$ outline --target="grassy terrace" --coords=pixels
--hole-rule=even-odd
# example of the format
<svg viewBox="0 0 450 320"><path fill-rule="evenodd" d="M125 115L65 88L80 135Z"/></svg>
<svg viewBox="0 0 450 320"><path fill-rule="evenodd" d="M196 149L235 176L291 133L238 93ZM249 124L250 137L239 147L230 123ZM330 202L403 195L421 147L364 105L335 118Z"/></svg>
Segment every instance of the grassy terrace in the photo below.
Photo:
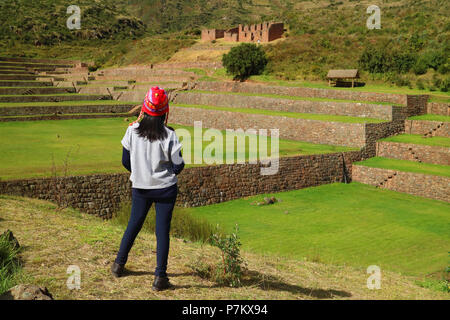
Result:
<svg viewBox="0 0 450 320"><path fill-rule="evenodd" d="M332 115L301 113L278 111L248 108L241 108L223 107L202 105L198 105L176 104L175 107L195 108L224 111L234 112L239 113L254 114L258 114L276 116L280 116L303 119L324 121L333 122L356 123L377 123L388 122L385 120L370 118L354 117L348 116Z"/></svg>
<svg viewBox="0 0 450 320"><path fill-rule="evenodd" d="M7 122L0 124L0 150L0 179L7 180L34 177L40 177L51 176L52 164L52 156L55 161L55 166L59 176L63 171L63 163L69 152L69 175L120 172L126 172L121 163L121 156L122 148L120 142L130 121L124 121L124 118L103 118L101 119L86 119L78 120ZM287 140L280 140L279 150L280 156L316 154L356 150L355 148L339 147ZM196 144L191 139L191 152L195 147L200 146L204 149L210 143ZM175 129L182 128L189 131L193 140L193 127L188 127L173 125ZM188 162L186 149L184 150L185 158ZM268 148L270 151L270 139L268 139ZM246 148L246 157L248 160L248 148Z"/></svg>
<svg viewBox="0 0 450 320"><path fill-rule="evenodd" d="M439 115L433 114L425 114L427 115L424 115L409 117L408 120L420 120L431 121L450 122L450 116Z"/></svg>
<svg viewBox="0 0 450 320"><path fill-rule="evenodd" d="M357 183L349 184L333 184L274 194L281 201L272 205L262 206L254 205L255 200L261 201L265 195L251 197L203 207L188 208L193 214L207 219L214 224L218 223L228 232L238 223L244 249L256 252L276 255L301 260L305 259L327 263L360 267L365 269L370 265L377 265L383 270L394 270L409 274L426 274L444 270L448 263L448 249L450 245L450 218L448 214L450 207L448 203L408 195Z"/></svg>
<svg viewBox="0 0 450 320"><path fill-rule="evenodd" d="M308 101L331 102L335 102L358 103L370 104L381 105L394 105L390 102L377 102L369 101L349 100L343 99L321 98L310 97L292 96L286 95L270 94L256 93L238 92L218 91L196 90L191 90L190 92L204 93L215 94L227 94L245 96L256 96L281 99L300 100Z"/></svg>
<svg viewBox="0 0 450 320"><path fill-rule="evenodd" d="M377 168L387 169L399 171L411 172L430 175L436 175L441 176L450 177L450 166L441 165L425 163L420 163L412 161L394 159L379 157L374 157L364 161L356 162L353 164Z"/></svg>
<svg viewBox="0 0 450 320"><path fill-rule="evenodd" d="M5 107L30 107L61 106L75 106L98 105L125 105L132 104L136 105L140 102L119 101L115 100L92 100L88 101L73 101L51 102L41 102L19 103L0 103L0 108Z"/></svg>
<svg viewBox="0 0 450 320"><path fill-rule="evenodd" d="M450 147L450 138L437 136L428 138L424 138L422 135L403 134L389 137L379 140L382 141L413 144L444 147Z"/></svg>

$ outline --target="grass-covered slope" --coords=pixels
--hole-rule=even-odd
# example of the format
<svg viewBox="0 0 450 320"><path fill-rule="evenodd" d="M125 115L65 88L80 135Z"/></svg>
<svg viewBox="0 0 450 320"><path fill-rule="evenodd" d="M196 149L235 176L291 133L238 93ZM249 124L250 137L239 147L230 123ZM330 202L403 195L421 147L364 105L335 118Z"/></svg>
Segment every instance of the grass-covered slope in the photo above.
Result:
<svg viewBox="0 0 450 320"><path fill-rule="evenodd" d="M247 262L249 271L245 273L242 287L236 288L221 286L199 277L190 266L201 261L216 263L221 259L218 249L198 243L187 243L180 239L172 238L169 256L168 275L176 289L159 292L152 291L153 273L156 262L156 240L154 234L143 231L138 236L130 253L125 277L117 279L110 274L110 266L116 255L125 227L113 224L71 209L55 212L55 205L45 201L16 197L0 196L0 231L10 228L24 248L21 254L24 266L24 271L29 277L28 283L32 283L47 287L54 298L59 299L245 299L253 300L264 299L448 299L448 294L419 287L415 278L406 277L382 268L382 288L378 290L369 290L366 286L368 274L365 266L361 268L328 265L320 263L253 254L245 250L242 255ZM81 271L81 290L69 290L66 285L68 277L67 271L68 265L77 265ZM424 229L431 228L431 224L427 222L423 225ZM248 240L243 240L245 247Z"/></svg>
<svg viewBox="0 0 450 320"><path fill-rule="evenodd" d="M145 24L139 19L128 14L125 7L114 1L92 1L82 0L75 2L81 11L81 30L70 30L67 26L66 22L71 15L67 13L67 8L75 3L63 0L44 0L38 1L12 0L0 2L0 39L12 42L17 41L33 44L38 46L45 45L55 45L67 41L86 39L92 40L97 39L116 39L135 38L142 35L145 31Z"/></svg>
<svg viewBox="0 0 450 320"><path fill-rule="evenodd" d="M260 253L275 254L290 258L314 260L327 263L342 264L365 268L371 265L377 265L383 270L393 270L408 274L423 275L443 271L448 264L448 250L450 243L450 218L448 214L450 207L449 203L422 198L356 183L349 184L333 184L274 194L281 201L272 205L258 206L253 203L262 199L264 195L256 196L203 207L191 208L192 214L208 219L212 223L218 223L228 232L237 222L242 236L243 248Z"/></svg>
<svg viewBox="0 0 450 320"><path fill-rule="evenodd" d="M68 1L62 0L35 1L15 0L0 4L0 49L3 54L36 57L52 57L86 59L95 61L97 66L160 62L167 60L182 48L192 46L203 28L231 28L240 24L259 23L272 20L284 22L287 30L284 40L264 46L270 61L265 74L286 80L323 80L329 69L350 68L371 69L358 62L365 51L369 54L385 51L386 56L380 56L380 64L388 63L382 73L370 75L362 73L363 81L367 83L387 82L421 90L449 90L449 70L448 40L450 29L448 14L449 6L448 2L437 0L416 0L362 1L344 0L340 1L250 0L211 1L199 0L186 1L176 0L113 0L95 2L84 0L77 2L82 11L82 30L69 31L66 27ZM381 13L381 30L368 30L365 24L369 16L366 11L369 5L379 5Z"/></svg>

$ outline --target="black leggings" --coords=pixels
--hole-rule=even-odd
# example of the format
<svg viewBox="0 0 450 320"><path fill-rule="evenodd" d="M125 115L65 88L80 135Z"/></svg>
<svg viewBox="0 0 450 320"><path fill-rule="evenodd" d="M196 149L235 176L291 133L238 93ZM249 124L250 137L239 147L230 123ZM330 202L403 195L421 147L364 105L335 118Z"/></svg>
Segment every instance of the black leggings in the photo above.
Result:
<svg viewBox="0 0 450 320"><path fill-rule="evenodd" d="M141 229L149 210L154 202L156 211L156 223L155 230L157 241L157 266L155 270L155 276L163 277L167 276L166 272L170 241L169 235L171 220L177 194L177 186L175 185L168 188L155 190L132 189L132 204L130 220L123 236L118 254L115 262L123 266L127 261L129 252L134 242L136 237Z"/></svg>

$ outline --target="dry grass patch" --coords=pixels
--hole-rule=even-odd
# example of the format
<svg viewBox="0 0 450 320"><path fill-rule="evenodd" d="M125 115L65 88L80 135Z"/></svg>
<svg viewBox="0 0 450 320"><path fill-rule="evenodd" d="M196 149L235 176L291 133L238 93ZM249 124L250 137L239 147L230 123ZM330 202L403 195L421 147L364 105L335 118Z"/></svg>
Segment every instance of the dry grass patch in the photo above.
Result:
<svg viewBox="0 0 450 320"><path fill-rule="evenodd" d="M248 268L243 280L243 286L236 288L223 287L201 277L191 266L195 263L214 265L219 259L219 249L210 246L172 238L168 272L175 289L156 293L151 288L156 260L156 243L154 234L143 232L139 235L131 252L125 277L117 279L110 274L110 264L114 260L124 228L85 214L73 209L66 209L58 213L54 204L44 201L18 197L0 196L0 232L8 228L12 230L23 247L22 256L25 272L30 275L33 283L46 286L56 299L325 299L448 299L449 295L420 287L414 284L414 278L407 278L394 273L383 273L382 290L368 290L366 286L367 275L364 270L343 266L334 266L317 263L289 260L274 256L264 256L243 252ZM67 277L66 270L69 265L78 265L81 270L81 289L70 291L66 285Z"/></svg>

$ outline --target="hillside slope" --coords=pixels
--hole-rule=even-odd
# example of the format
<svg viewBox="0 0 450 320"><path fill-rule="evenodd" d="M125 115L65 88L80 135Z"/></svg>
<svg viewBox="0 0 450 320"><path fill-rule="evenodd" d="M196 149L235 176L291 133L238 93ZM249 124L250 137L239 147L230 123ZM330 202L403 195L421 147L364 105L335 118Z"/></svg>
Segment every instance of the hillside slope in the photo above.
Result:
<svg viewBox="0 0 450 320"><path fill-rule="evenodd" d="M243 255L249 266L242 287L236 288L223 287L201 278L189 266L197 261L214 262L221 258L216 248L172 238L168 274L176 289L156 293L151 291L156 245L154 235L143 232L139 235L131 252L128 264L128 275L119 279L113 278L109 270L111 262L114 258L123 232L123 228L71 209L55 212L55 205L48 202L18 197L0 196L0 231L11 229L24 248L22 255L25 271L34 283L48 287L52 295L57 299L448 299L448 294L422 288L414 284L414 279L389 272L383 272L382 290L368 290L366 286L367 277L366 270L352 268L344 266L334 266L317 263L282 260L274 256L261 256L245 252ZM81 289L72 291L67 288L66 283L68 277L67 268L71 265L78 265L81 270Z"/></svg>

